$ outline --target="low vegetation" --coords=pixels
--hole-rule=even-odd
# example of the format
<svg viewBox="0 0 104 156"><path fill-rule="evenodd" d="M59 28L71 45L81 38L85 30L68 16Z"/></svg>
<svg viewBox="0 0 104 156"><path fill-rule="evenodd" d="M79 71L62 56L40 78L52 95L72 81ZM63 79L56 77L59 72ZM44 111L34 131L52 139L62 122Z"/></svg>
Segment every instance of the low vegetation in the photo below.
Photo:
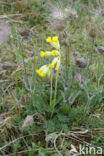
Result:
<svg viewBox="0 0 104 156"><path fill-rule="evenodd" d="M104 2L100 0L61 0L57 1L45 0L1 0L0 3L0 154L4 156L68 156L79 155L79 145L86 148L95 147L97 150L99 146L104 153L104 8ZM92 150L92 155L94 155L94 151Z"/></svg>

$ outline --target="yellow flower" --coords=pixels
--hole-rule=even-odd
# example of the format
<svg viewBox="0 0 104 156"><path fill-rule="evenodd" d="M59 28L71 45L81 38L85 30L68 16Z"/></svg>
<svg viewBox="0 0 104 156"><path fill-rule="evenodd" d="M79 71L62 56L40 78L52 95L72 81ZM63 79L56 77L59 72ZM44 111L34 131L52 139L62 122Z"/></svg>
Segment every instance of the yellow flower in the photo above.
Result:
<svg viewBox="0 0 104 156"><path fill-rule="evenodd" d="M58 54L57 53L55 50L54 50L52 50L51 53L53 56Z"/></svg>
<svg viewBox="0 0 104 156"><path fill-rule="evenodd" d="M50 70L48 65L44 65L38 70L36 70L36 71L40 77L45 77L46 75L50 75L49 70Z"/></svg>
<svg viewBox="0 0 104 156"><path fill-rule="evenodd" d="M45 74L40 71L42 70L38 70L36 71L40 77L45 77Z"/></svg>
<svg viewBox="0 0 104 156"><path fill-rule="evenodd" d="M42 77L45 77L45 74L43 73L38 74Z"/></svg>
<svg viewBox="0 0 104 156"><path fill-rule="evenodd" d="M52 37L48 37L46 40L46 42L50 43L54 48L59 49L60 49L60 45L58 40L58 36L53 36L55 37L50 38Z"/></svg>
<svg viewBox="0 0 104 156"><path fill-rule="evenodd" d="M46 40L46 42L50 42L48 43L52 42L51 36L50 38L49 36Z"/></svg>
<svg viewBox="0 0 104 156"><path fill-rule="evenodd" d="M51 63L50 66L52 68L54 68L54 63Z"/></svg>
<svg viewBox="0 0 104 156"><path fill-rule="evenodd" d="M41 57L43 57L47 54L43 51L41 51L40 54Z"/></svg>
<svg viewBox="0 0 104 156"><path fill-rule="evenodd" d="M39 75L41 72L40 70L36 70L36 71Z"/></svg>
<svg viewBox="0 0 104 156"><path fill-rule="evenodd" d="M60 66L60 58L58 58L55 70L58 71Z"/></svg>
<svg viewBox="0 0 104 156"><path fill-rule="evenodd" d="M58 36L54 36L52 39L53 41L57 43L58 41Z"/></svg>
<svg viewBox="0 0 104 156"><path fill-rule="evenodd" d="M57 67L54 69L57 71L60 69Z"/></svg>
<svg viewBox="0 0 104 156"><path fill-rule="evenodd" d="M41 57L48 56L53 56L51 55L56 56L49 65L44 65L41 67L39 68L41 69L36 70L37 74L41 77L45 77L47 75L49 78L51 76L52 72L53 71L49 68L54 68L56 72L57 70L58 72L61 62L61 57L60 48L60 44L58 38L58 36L53 36L55 37L50 38L52 37L48 37L46 40L46 42L48 42L55 48L57 49L55 50L49 51L43 52L45 51L41 51L40 54Z"/></svg>
<svg viewBox="0 0 104 156"><path fill-rule="evenodd" d="M54 48L59 49L60 49L60 45L57 37L53 37L52 39L53 39L51 43L50 43Z"/></svg>

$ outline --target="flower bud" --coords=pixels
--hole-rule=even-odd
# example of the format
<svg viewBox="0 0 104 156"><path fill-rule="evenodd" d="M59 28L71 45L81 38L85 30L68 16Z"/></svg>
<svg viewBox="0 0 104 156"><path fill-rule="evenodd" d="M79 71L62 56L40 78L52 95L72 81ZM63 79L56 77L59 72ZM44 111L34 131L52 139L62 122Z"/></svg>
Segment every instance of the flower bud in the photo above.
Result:
<svg viewBox="0 0 104 156"><path fill-rule="evenodd" d="M78 58L76 61L76 65L81 68L86 68L87 67L87 63L86 59L82 58Z"/></svg>

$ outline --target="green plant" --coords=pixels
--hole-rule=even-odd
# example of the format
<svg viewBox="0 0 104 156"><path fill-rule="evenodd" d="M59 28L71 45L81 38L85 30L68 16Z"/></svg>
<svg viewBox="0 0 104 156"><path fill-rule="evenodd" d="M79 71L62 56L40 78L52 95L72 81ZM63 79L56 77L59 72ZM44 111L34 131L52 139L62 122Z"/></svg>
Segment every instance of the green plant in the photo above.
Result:
<svg viewBox="0 0 104 156"><path fill-rule="evenodd" d="M58 80L58 72L61 62L61 58L60 45L58 39L58 37L56 36L51 39L51 37L48 37L46 40L46 42L49 42L53 47L57 49L58 50L52 50L50 53L49 51L47 52L41 51L40 55L41 57L48 56L55 56L55 57L52 61L50 65L46 65L42 66L39 70L35 71L37 72L39 76L44 77L45 77L47 74L50 79L51 86L50 95L50 106L52 110L51 111L51 116L53 116L54 111L56 103L57 86ZM53 76L54 72L56 72L56 77L55 88L54 99L54 103L52 100L53 82Z"/></svg>

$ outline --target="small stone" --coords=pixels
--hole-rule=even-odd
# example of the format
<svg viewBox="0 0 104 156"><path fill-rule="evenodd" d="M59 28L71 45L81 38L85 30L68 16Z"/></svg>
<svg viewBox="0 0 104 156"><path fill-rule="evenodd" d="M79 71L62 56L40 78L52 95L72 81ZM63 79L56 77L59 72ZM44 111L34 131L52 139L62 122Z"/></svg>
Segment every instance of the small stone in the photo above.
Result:
<svg viewBox="0 0 104 156"><path fill-rule="evenodd" d="M87 60L83 58L78 58L76 61L76 65L81 68L86 68L87 66Z"/></svg>
<svg viewBox="0 0 104 156"><path fill-rule="evenodd" d="M102 46L98 46L97 48L96 46L96 51L102 53L103 55L104 51L104 47Z"/></svg>

